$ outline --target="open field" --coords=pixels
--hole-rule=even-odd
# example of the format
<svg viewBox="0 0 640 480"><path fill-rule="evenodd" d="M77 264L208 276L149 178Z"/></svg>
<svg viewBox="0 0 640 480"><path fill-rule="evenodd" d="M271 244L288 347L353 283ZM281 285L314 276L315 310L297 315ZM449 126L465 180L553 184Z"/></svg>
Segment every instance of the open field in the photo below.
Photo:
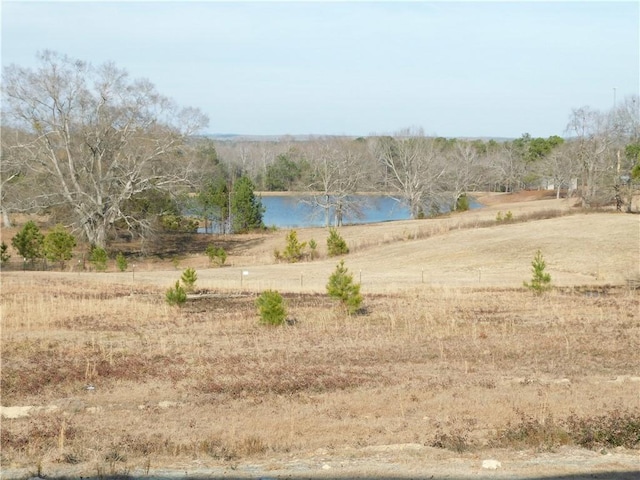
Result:
<svg viewBox="0 0 640 480"><path fill-rule="evenodd" d="M365 312L348 318L324 293L324 286L337 261L322 254L319 260L294 264L274 264L273 249L284 248L285 231L226 240L231 247L227 267L210 268L204 254L181 255L175 260L138 262L135 272L2 272L2 322L2 479L42 475L94 476L125 475L162 477L183 474L232 478L428 478L433 475L460 478L538 478L568 474L602 474L602 478L635 478L640 470L640 293L626 282L640 275L640 217L606 212L582 214L566 200L550 199L504 203L514 197L484 198L487 208L439 219L342 228L340 232L352 249L344 262L362 284ZM293 324L273 329L259 324L255 306L256 294L270 287L284 294ZM198 269L197 293L180 309L165 305L164 293L187 265ZM530 263L537 248L542 251L556 289L539 297L521 287L530 277ZM326 233L323 229L299 230L300 240L315 239L322 249ZM503 466L495 471L481 469L482 459L499 459ZM498 211L513 213L514 223L494 222ZM593 432L616 430L613 442Z"/></svg>

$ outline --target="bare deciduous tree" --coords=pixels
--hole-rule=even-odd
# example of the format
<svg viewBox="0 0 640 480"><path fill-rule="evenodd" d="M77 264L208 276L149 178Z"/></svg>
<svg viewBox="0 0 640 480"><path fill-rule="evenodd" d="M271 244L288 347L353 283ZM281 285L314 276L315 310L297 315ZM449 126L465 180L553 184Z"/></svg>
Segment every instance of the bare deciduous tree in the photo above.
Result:
<svg viewBox="0 0 640 480"><path fill-rule="evenodd" d="M484 171L481 152L479 151L478 146L469 141L457 140L451 149L447 153L446 157L448 161L445 179L446 190L448 194L448 199L454 210L457 209L459 198L469 192L477 188L484 180Z"/></svg>
<svg viewBox="0 0 640 480"><path fill-rule="evenodd" d="M552 150L549 154L542 158L538 167L540 174L551 182L556 192L556 198L560 198L562 189L567 189L567 197L571 196L571 192L575 188L574 181L580 175L580 165L578 164L576 151L578 148L578 144L565 143Z"/></svg>
<svg viewBox="0 0 640 480"><path fill-rule="evenodd" d="M147 80L131 80L126 72L109 63L97 67L56 53L46 51L39 55L39 68L33 69L12 65L3 70L3 118L13 127L25 133L24 138L6 146L9 155L20 160L25 178L39 187L31 191L30 206L33 210L58 205L67 208L72 215L73 227L83 232L88 241L99 246L105 246L108 232L118 220L131 227L140 227L146 220L128 215L123 208L127 200L148 190L168 188L186 180L188 172L185 138L207 124L207 118L196 109L179 109Z"/></svg>
<svg viewBox="0 0 640 480"><path fill-rule="evenodd" d="M446 171L444 163L434 139L425 137L422 130L406 130L398 133L395 137L379 137L374 149L377 157L385 169L388 179L386 186L392 190L401 202L408 206L412 218L418 218L424 215L426 208L430 208L439 203L439 195L441 191L441 180Z"/></svg>
<svg viewBox="0 0 640 480"><path fill-rule="evenodd" d="M589 206L595 201L599 201L601 196L613 196L612 192L606 193L607 186L613 187L610 177L614 174L612 148L615 138L608 116L596 110L586 107L582 107L573 110L566 130L572 134L576 158L581 166L581 195L584 206Z"/></svg>
<svg viewBox="0 0 640 480"><path fill-rule="evenodd" d="M331 224L331 211L334 217L333 222L334 226L341 226L345 218L359 218L362 214L362 198L355 195L361 188L367 176L367 170L364 166L365 154L364 146L352 140L344 138L324 138L314 141L309 153L312 172L311 173L312 180L307 190L318 193L312 196L308 203L313 207L321 210L324 214L326 227Z"/></svg>

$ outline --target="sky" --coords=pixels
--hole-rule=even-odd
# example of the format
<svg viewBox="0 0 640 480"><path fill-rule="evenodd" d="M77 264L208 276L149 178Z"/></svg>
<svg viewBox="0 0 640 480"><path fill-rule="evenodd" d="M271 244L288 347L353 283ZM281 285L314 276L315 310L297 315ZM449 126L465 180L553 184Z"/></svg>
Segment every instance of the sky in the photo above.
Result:
<svg viewBox="0 0 640 480"><path fill-rule="evenodd" d="M98 65L109 61L128 71L131 77L149 79L163 95L170 97L181 106L198 107L209 117L209 126L202 133L256 135L337 135L360 136L395 133L408 128L422 128L427 136L515 138L527 133L535 137L564 136L572 109L588 106L605 112L629 95L640 94L640 2L546 1L396 1L392 2L336 1L174 1L1 1L1 62L3 67L12 64L35 68L37 52L51 50Z"/></svg>

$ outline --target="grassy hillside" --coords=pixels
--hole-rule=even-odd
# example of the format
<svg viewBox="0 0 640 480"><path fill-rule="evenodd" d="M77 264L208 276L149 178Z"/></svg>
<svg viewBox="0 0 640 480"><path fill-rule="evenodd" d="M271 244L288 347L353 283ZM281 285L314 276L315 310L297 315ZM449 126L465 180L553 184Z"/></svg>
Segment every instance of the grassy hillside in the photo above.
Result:
<svg viewBox="0 0 640 480"><path fill-rule="evenodd" d="M285 231L232 239L227 267L210 268L204 254L185 255L175 260L143 260L127 272L3 272L0 302L2 309L2 469L17 476L66 474L99 476L177 468L188 471L217 468L232 477L237 470L260 464L261 472L280 471L295 476L298 462L316 466L311 475L329 475L321 465L350 465L360 475L376 459L411 470L515 452L569 448L639 448L640 295L625 282L638 273L639 217L605 212L584 214L562 199L504 203L505 197L490 199L485 209L432 220L341 228L351 250L344 262L362 285L364 311L350 317L325 295L324 285L338 260L322 254L319 260L294 264L275 263L272 250L284 247ZM256 294L269 287L283 291L291 324L276 329L260 325L255 304ZM167 306L163 294L186 266L196 266L198 293L181 308ZM530 263L537 248L543 252L556 289L539 297L521 286L530 276ZM301 241L315 238L324 252L325 229L300 230ZM496 222L497 212L512 211L513 223ZM609 469L629 468L623 460L607 463ZM613 433L594 440L593 431Z"/></svg>

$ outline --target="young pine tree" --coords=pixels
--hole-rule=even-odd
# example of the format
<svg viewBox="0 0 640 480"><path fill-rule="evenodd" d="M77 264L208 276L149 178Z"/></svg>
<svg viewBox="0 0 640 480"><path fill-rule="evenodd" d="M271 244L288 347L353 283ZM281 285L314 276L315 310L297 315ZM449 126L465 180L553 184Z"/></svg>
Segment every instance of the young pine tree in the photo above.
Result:
<svg viewBox="0 0 640 480"><path fill-rule="evenodd" d="M245 233L254 230L260 230L265 228L263 221L263 216L265 209L259 197L254 194L254 185L248 177L244 176L237 180L233 187L233 191L231 201L232 225L234 233Z"/></svg>
<svg viewBox="0 0 640 480"><path fill-rule="evenodd" d="M119 252L116 257L116 264L120 272L124 272L127 270L128 266L128 262L126 258L122 252Z"/></svg>
<svg viewBox="0 0 640 480"><path fill-rule="evenodd" d="M101 247L93 246L90 251L89 260L97 271L105 271L107 268L108 255L105 249Z"/></svg>
<svg viewBox="0 0 640 480"><path fill-rule="evenodd" d="M20 231L12 239L11 243L21 257L32 262L38 258L42 258L42 253L44 237L37 226L33 221L28 221Z"/></svg>
<svg viewBox="0 0 640 480"><path fill-rule="evenodd" d="M344 265L344 260L341 260L332 274L326 287L329 296L340 301L349 315L356 313L359 309L363 300L360 290L360 285L353 282L353 276Z"/></svg>
<svg viewBox="0 0 640 480"><path fill-rule="evenodd" d="M8 246L3 240L0 245L0 265L4 266L8 261L11 256L8 252Z"/></svg>
<svg viewBox="0 0 640 480"><path fill-rule="evenodd" d="M327 244L328 254L330 257L337 256L349 253L349 249L345 241L335 228L330 228L329 233L327 240Z"/></svg>
<svg viewBox="0 0 640 480"><path fill-rule="evenodd" d="M181 280L184 285L184 289L188 292L192 292L198 277L195 269L188 267L182 272Z"/></svg>
<svg viewBox="0 0 640 480"><path fill-rule="evenodd" d="M541 294L550 289L551 287L551 275L545 271L546 267L546 263L540 250L538 250L531 264L532 266L532 277L531 282L523 282L524 286L528 288L537 294Z"/></svg>
<svg viewBox="0 0 640 480"><path fill-rule="evenodd" d="M73 250L76 246L76 240L74 236L68 232L66 230L63 226L59 224L44 237L43 246L44 253L47 259L53 262L60 262L60 268L64 270L64 263L72 258L73 254Z"/></svg>
<svg viewBox="0 0 640 480"><path fill-rule="evenodd" d="M286 310L283 298L279 292L270 290L266 290L257 299L256 303L262 324L278 326L284 323L286 316Z"/></svg>
<svg viewBox="0 0 640 480"><path fill-rule="evenodd" d="M218 266L222 266L226 262L227 254L225 250L221 247L217 247L211 243L207 247L205 251L211 263L213 263Z"/></svg>
<svg viewBox="0 0 640 480"><path fill-rule="evenodd" d="M187 295L185 290L180 283L179 279L175 284L175 286L168 289L165 294L165 298L168 304L172 306L181 306L185 303L187 299Z"/></svg>
<svg viewBox="0 0 640 480"><path fill-rule="evenodd" d="M303 258L304 254L304 250L307 244L306 242L300 242L297 237L297 232L293 229L287 236L286 240L287 244L283 253L284 258L290 263L294 263L298 262Z"/></svg>

